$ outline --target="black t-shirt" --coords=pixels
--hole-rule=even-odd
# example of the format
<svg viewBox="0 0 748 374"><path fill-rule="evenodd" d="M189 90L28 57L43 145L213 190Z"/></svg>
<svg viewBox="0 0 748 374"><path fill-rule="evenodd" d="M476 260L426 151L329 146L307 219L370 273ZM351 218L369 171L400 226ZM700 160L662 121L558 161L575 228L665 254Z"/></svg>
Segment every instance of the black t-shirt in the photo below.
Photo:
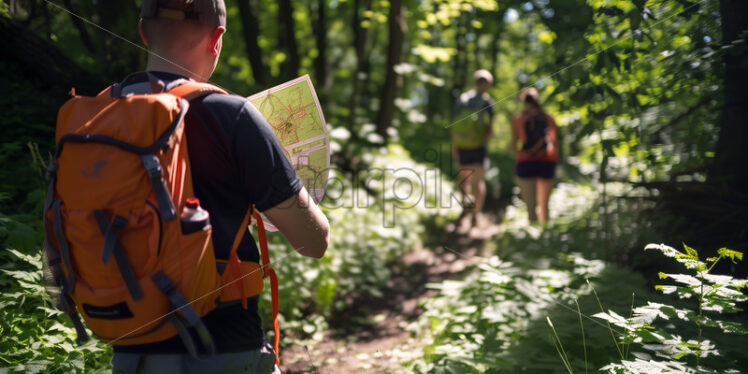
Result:
<svg viewBox="0 0 748 374"><path fill-rule="evenodd" d="M269 125L259 112L247 99L240 96L213 93L191 101L185 120L186 137L195 193L201 204L210 214L213 243L217 259L227 259L234 238L251 203L260 211L270 209L298 193L302 184ZM257 309L257 296L249 300L247 311L239 304L219 308L207 314L203 319L220 353L237 352L257 349L262 346L264 337ZM180 338L176 337L162 342L131 346L114 346L114 352L159 354L158 353L187 353ZM252 234L247 230L237 251L240 260L259 262L259 253ZM146 93L137 87L148 80L144 74L134 74L122 83L125 92ZM166 83L183 77L169 73L151 72Z"/></svg>

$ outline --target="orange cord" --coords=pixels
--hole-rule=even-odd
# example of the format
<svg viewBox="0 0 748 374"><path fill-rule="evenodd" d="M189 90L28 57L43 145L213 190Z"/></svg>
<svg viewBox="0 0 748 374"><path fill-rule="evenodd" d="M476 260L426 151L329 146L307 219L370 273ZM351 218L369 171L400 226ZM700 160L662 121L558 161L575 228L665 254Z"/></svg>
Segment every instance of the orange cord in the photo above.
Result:
<svg viewBox="0 0 748 374"><path fill-rule="evenodd" d="M278 283L277 276L274 270L271 266L264 223L261 217L257 211L253 211L253 216L257 222L258 230L258 237L260 246L263 270L263 276L270 278L272 307L274 330L275 334L274 339L274 348L276 355L276 365L280 364L280 359L279 344L280 336L278 318L279 311L278 294Z"/></svg>
<svg viewBox="0 0 748 374"><path fill-rule="evenodd" d="M246 310L248 309L247 298L248 297L245 289L240 266L240 260L236 252L232 252L229 259L229 265L234 276L234 281L240 289L242 307Z"/></svg>
<svg viewBox="0 0 748 374"><path fill-rule="evenodd" d="M242 307L246 310L248 309L247 300L247 295L242 276L240 265L240 259L238 258L237 251L249 223L250 218L250 214L253 210L251 206L250 206L242 222L233 242L229 257L229 265L234 276L235 282L239 288L241 295L241 299Z"/></svg>

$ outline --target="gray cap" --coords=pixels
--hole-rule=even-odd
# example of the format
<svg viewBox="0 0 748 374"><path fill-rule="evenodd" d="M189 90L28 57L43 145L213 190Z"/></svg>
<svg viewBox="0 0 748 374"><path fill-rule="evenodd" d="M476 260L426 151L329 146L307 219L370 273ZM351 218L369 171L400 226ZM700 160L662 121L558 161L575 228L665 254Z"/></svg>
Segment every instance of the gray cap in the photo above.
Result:
<svg viewBox="0 0 748 374"><path fill-rule="evenodd" d="M187 19L196 20L209 25L216 26L226 26L226 10L224 0L142 0L141 15L142 18L154 18L182 20Z"/></svg>

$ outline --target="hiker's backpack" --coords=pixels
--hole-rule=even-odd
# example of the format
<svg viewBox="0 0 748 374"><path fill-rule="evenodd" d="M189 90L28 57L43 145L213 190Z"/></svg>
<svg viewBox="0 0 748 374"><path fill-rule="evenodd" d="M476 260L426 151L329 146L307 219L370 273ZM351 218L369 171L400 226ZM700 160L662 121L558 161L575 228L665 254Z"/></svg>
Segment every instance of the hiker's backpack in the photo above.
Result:
<svg viewBox="0 0 748 374"><path fill-rule="evenodd" d="M131 345L158 342L179 335L192 356L206 356L215 352L215 346L201 318L221 303L241 301L246 309L246 299L262 292L264 276L271 278L276 353L278 348L277 299L277 279L270 265L264 229L260 216L250 206L235 237L228 260L216 260L211 237L211 226L205 221L195 229L195 222L182 223L191 214L201 210L194 194L184 123L190 100L214 92L226 94L223 89L209 84L180 80L166 86L153 75L147 73L153 94L123 94L121 85L115 84L94 97L73 96L59 111L56 132L57 147L47 172L49 183L44 215L45 245L50 268L61 285L60 308L72 318L80 343L89 339L78 314L102 341L115 345ZM263 264L239 260L236 251L250 221L250 215L256 217ZM193 340L189 327L198 338Z"/></svg>
<svg viewBox="0 0 748 374"><path fill-rule="evenodd" d="M452 139L452 144L461 149L475 149L479 148L485 144L489 126L489 114L486 108L488 101L483 95L478 94L472 95L465 93L460 98L457 105L453 121L457 121L450 128Z"/></svg>
<svg viewBox="0 0 748 374"><path fill-rule="evenodd" d="M533 153L534 154L545 153L547 148L547 141L549 126L547 118L543 112L536 115L527 117L523 125L524 126L525 138L522 149ZM541 145L537 146L539 142Z"/></svg>

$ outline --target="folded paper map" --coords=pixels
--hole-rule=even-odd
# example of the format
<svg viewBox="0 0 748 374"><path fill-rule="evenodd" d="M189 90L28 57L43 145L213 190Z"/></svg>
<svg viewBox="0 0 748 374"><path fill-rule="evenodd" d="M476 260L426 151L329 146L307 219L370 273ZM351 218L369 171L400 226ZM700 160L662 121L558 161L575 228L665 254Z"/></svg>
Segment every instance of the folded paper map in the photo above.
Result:
<svg viewBox="0 0 748 374"><path fill-rule="evenodd" d="M329 138L324 116L311 80L307 74L298 78L253 95L248 98L261 113L270 125L297 173L315 203L319 203L323 199L328 178L330 162L330 155ZM271 224L266 224L266 228L271 231L277 231Z"/></svg>

